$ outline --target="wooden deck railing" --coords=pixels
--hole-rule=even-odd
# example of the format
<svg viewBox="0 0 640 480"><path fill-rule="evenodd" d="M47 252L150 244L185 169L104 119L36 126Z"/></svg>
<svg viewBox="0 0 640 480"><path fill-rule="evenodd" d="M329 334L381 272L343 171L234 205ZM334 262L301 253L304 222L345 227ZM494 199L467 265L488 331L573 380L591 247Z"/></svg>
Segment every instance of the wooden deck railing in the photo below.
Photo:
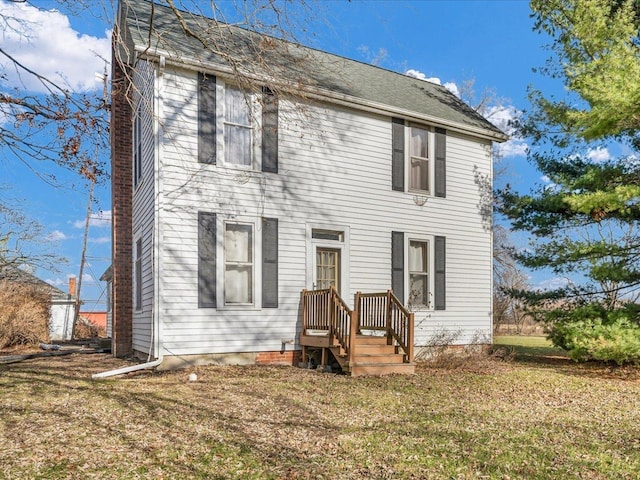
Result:
<svg viewBox="0 0 640 480"><path fill-rule="evenodd" d="M395 344L405 353L405 362L412 362L414 357L414 314L406 309L392 291L392 289L386 292L365 294L358 292L356 296L355 309L358 313L358 331L365 329L385 331L387 338L388 344Z"/></svg>
<svg viewBox="0 0 640 480"><path fill-rule="evenodd" d="M349 361L353 361L355 353L355 343L351 341L355 337L357 330L357 321L355 313L340 296L334 286L329 289L312 291L302 290L302 298L303 334L309 329L314 330L326 330L329 337L329 344L333 344L334 338L345 352Z"/></svg>
<svg viewBox="0 0 640 480"><path fill-rule="evenodd" d="M329 307L330 289L312 291L302 290L302 304L303 326L303 332L307 329L320 330L329 330Z"/></svg>
<svg viewBox="0 0 640 480"><path fill-rule="evenodd" d="M355 344L353 340L361 330L379 330L385 332L388 344L395 345L404 352L406 362L413 362L414 356L414 314L406 309L391 290L381 293L369 293L365 294L358 292L355 297L354 307L352 311L333 286L329 289L312 291L302 290L302 330L305 335L308 330L326 330L329 337L329 343L333 345L333 340L337 341L347 355L351 362L355 357Z"/></svg>
<svg viewBox="0 0 640 480"><path fill-rule="evenodd" d="M408 311L391 290L388 293L388 307L387 322L388 326L387 335L391 335L396 341L405 354L405 362L413 362L414 356L414 313Z"/></svg>

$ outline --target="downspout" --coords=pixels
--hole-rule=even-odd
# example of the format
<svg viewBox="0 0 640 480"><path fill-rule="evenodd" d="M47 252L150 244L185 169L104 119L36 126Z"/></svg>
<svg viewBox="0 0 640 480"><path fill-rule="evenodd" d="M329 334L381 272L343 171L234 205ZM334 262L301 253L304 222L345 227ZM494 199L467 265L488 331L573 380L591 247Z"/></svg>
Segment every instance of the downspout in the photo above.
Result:
<svg viewBox="0 0 640 480"><path fill-rule="evenodd" d="M489 317L489 332L490 344L493 345L494 341L494 300L493 302L494 294L494 281L495 283L493 267L494 237L494 224L493 209L491 215L490 241L491 255L490 282L490 308L488 313ZM495 204L493 196L494 170L494 143L492 140L489 158L490 158L490 174L492 197L492 204Z"/></svg>
<svg viewBox="0 0 640 480"><path fill-rule="evenodd" d="M152 267L154 280L154 291L152 313L152 338L153 354L157 360L131 366L93 374L91 379L100 379L157 367L163 362L163 351L161 347L159 293L160 288L159 260L159 216L160 208L159 203L161 198L160 191L160 155L161 133L159 121L162 103L160 97L160 93L162 89L165 66L165 56L160 56L154 91L158 93L154 94L154 107L153 124L155 140L154 153L154 222L152 236L153 253L152 258L153 263Z"/></svg>

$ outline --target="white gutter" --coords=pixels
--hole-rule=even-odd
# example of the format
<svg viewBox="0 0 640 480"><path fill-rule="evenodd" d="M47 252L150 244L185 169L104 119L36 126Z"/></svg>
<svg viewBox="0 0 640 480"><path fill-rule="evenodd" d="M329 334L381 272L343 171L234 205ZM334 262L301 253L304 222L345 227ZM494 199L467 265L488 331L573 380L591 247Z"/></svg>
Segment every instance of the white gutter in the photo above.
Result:
<svg viewBox="0 0 640 480"><path fill-rule="evenodd" d="M153 302L152 325L152 339L154 354L156 360L144 363L98 373L92 375L91 379L101 379L133 372L146 369L151 369L160 365L163 361L163 355L160 343L160 338L159 329L160 325L159 306L159 282L160 276L158 266L159 247L158 243L160 236L158 235L159 227L159 220L158 216L160 208L157 199L154 203L154 222L152 242L153 250L154 296ZM160 146L161 134L159 124L162 103L160 98L163 82L163 75L165 67L165 58L160 56L156 77L156 82L154 88L154 116L153 114L155 143L154 149L154 183L155 193L154 198L158 199L161 195L158 195L160 183L159 177L160 173L159 165L160 161Z"/></svg>

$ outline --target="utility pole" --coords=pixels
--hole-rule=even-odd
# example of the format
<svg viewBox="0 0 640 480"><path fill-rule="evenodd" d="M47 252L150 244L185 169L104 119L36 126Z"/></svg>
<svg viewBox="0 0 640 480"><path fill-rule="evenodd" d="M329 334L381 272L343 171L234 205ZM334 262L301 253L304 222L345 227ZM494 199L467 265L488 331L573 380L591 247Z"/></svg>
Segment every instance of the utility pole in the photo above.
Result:
<svg viewBox="0 0 640 480"><path fill-rule="evenodd" d="M92 211L93 197L96 179L94 174L90 180L89 198L85 223L83 243L80 264L79 275L77 283L77 287L74 318L72 330L72 340L75 336L76 328L79 316L79 312L81 304L81 292L82 280L86 258L86 252L90 221Z"/></svg>
<svg viewBox="0 0 640 480"><path fill-rule="evenodd" d="M81 291L84 268L86 260L86 255L88 236L93 203L93 199L94 191L97 179L97 174L95 164L91 170L87 175L90 181L89 194L85 224L83 243L77 287L74 318L72 328L72 340L75 336L81 303ZM103 82L103 95L104 109L106 106L108 97L107 82L107 68L105 61L104 74L96 74L96 79Z"/></svg>

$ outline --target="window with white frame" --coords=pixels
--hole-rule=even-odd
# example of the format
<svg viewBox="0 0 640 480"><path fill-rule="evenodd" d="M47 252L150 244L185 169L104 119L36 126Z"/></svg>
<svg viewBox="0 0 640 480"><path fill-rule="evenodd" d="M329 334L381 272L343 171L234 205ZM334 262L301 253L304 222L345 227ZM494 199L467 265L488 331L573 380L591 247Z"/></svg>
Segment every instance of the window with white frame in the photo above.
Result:
<svg viewBox="0 0 640 480"><path fill-rule="evenodd" d="M410 239L408 249L408 272L409 294L409 303L413 305L430 307L431 288L430 285L430 242L423 240L418 240Z"/></svg>
<svg viewBox="0 0 640 480"><path fill-rule="evenodd" d="M254 302L254 237L252 224L230 223L225 223L224 242L224 305L248 305Z"/></svg>
<svg viewBox="0 0 640 480"><path fill-rule="evenodd" d="M409 166L408 170L409 174L409 190L430 193L430 187L429 132L427 128L415 126L409 126L409 143L408 154Z"/></svg>
<svg viewBox="0 0 640 480"><path fill-rule="evenodd" d="M241 90L229 85L225 85L225 101L224 130L225 162L230 164L242 166L252 166L253 149L254 145L253 130L252 100L251 95L247 94Z"/></svg>

